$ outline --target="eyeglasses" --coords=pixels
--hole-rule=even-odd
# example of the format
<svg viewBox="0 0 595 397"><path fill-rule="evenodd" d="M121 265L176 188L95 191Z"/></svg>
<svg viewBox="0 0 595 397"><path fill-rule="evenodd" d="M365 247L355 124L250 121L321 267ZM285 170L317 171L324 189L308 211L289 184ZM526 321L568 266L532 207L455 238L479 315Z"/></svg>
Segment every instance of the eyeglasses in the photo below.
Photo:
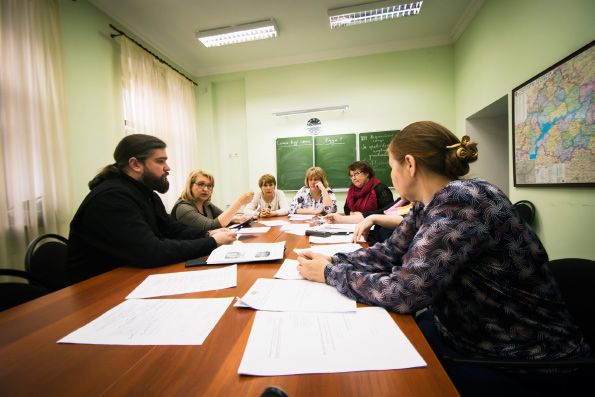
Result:
<svg viewBox="0 0 595 397"><path fill-rule="evenodd" d="M353 179L362 173L364 171L357 171L359 172L355 172L355 173L350 175L350 178Z"/></svg>
<svg viewBox="0 0 595 397"><path fill-rule="evenodd" d="M214 186L215 185L210 184L206 184L202 182L198 183L193 183L200 189L204 189L205 187L209 190L212 190Z"/></svg>

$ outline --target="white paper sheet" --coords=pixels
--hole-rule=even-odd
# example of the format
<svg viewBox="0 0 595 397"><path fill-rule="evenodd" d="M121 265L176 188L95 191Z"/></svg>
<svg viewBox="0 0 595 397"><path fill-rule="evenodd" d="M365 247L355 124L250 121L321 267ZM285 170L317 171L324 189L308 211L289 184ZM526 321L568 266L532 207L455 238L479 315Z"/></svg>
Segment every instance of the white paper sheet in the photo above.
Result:
<svg viewBox="0 0 595 397"><path fill-rule="evenodd" d="M262 279L257 280L246 294L233 306L243 307L247 306L259 310L277 311L316 312L353 312L356 308L356 303L355 301L340 293L333 287L323 283L312 282L305 280L294 280Z"/></svg>
<svg viewBox="0 0 595 397"><path fill-rule="evenodd" d="M234 298L197 299L135 299L127 300L102 315L98 318L61 339L58 343L121 345L201 345L217 323Z"/></svg>
<svg viewBox="0 0 595 397"><path fill-rule="evenodd" d="M229 288L237 287L237 264L219 269L201 270L155 275L150 275L125 298L127 299L135 299L165 296Z"/></svg>
<svg viewBox="0 0 595 397"><path fill-rule="evenodd" d="M270 227L246 227L240 229L235 233L240 234L248 234L267 233L270 229Z"/></svg>
<svg viewBox="0 0 595 397"><path fill-rule="evenodd" d="M259 221L258 223L264 224L266 226L281 226L290 224L290 222L282 220L273 220L271 221Z"/></svg>
<svg viewBox="0 0 595 397"><path fill-rule="evenodd" d="M207 264L217 264L234 263L251 262L275 260L283 258L285 245L285 241L275 243L252 243L239 245L235 244L229 245L223 245L212 251L207 260Z"/></svg>
<svg viewBox="0 0 595 397"><path fill-rule="evenodd" d="M314 244L329 244L346 243L350 243L353 237L352 233L348 235L334 235L326 237L309 236L309 243ZM361 236L358 242L366 242Z"/></svg>
<svg viewBox="0 0 595 397"><path fill-rule="evenodd" d="M339 252L344 252L348 253L353 252L361 248L361 245L352 243L348 243L346 244L338 244L320 245L316 245L309 248L301 249L294 249L294 252L299 253L303 251L311 251L322 254L328 256L332 256Z"/></svg>
<svg viewBox="0 0 595 397"><path fill-rule="evenodd" d="M357 308L357 313L298 313L276 312L257 312L247 345L238 372L244 375L273 376L314 373L330 373L411 368L427 366L425 362L386 311L378 307Z"/></svg>
<svg viewBox="0 0 595 397"><path fill-rule="evenodd" d="M298 270L297 271L298 261L296 260L286 259L283 263L278 271L274 277L278 279L293 280L304 280L304 278L300 276Z"/></svg>
<svg viewBox="0 0 595 397"><path fill-rule="evenodd" d="M356 228L357 224L325 224L318 230L323 231L338 232L338 231L354 233Z"/></svg>
<svg viewBox="0 0 595 397"><path fill-rule="evenodd" d="M288 216L290 220L308 220L313 218L315 216L312 214L289 214Z"/></svg>

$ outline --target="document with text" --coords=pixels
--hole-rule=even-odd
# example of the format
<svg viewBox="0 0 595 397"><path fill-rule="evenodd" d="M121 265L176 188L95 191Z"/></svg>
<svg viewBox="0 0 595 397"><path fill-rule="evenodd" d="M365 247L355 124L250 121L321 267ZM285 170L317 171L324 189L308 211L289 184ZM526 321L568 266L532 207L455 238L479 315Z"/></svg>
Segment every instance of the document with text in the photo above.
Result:
<svg viewBox="0 0 595 397"><path fill-rule="evenodd" d="M275 260L283 258L285 246L285 241L274 243L259 243L223 245L212 251L207 260L207 264L216 264L237 263Z"/></svg>
<svg viewBox="0 0 595 397"><path fill-rule="evenodd" d="M196 299L130 299L113 308L88 324L82 327L63 338L58 343L119 345L201 345L220 319L234 298L228 298Z"/></svg>
<svg viewBox="0 0 595 397"><path fill-rule="evenodd" d="M261 278L256 281L250 289L234 306L241 307L249 307L259 310L277 311L322 312L354 312L356 308L356 302L348 297L340 293L333 287L323 283L318 283L305 280L291 280L265 279Z"/></svg>
<svg viewBox="0 0 595 397"><path fill-rule="evenodd" d="M237 264L219 269L202 270L181 272L156 275L150 275L134 290L125 299L135 299L157 297L221 289L237 287Z"/></svg>
<svg viewBox="0 0 595 397"><path fill-rule="evenodd" d="M238 372L243 375L276 376L297 374L326 373L401 369L427 366L425 362L385 309L377 307L357 308L356 313L327 313L257 312Z"/></svg>

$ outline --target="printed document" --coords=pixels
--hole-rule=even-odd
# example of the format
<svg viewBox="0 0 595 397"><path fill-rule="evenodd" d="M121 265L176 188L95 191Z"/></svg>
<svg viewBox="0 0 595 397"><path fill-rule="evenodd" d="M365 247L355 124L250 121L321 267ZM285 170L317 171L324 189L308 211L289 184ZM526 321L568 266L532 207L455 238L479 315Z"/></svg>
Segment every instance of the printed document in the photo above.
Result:
<svg viewBox="0 0 595 397"><path fill-rule="evenodd" d="M329 244L346 243L350 243L353 237L353 234L349 234L347 235L332 235L328 237L309 236L309 243L314 244ZM367 242L361 236L358 241L363 243Z"/></svg>
<svg viewBox="0 0 595 397"><path fill-rule="evenodd" d="M348 253L353 252L357 250L362 248L361 245L353 243L349 243L345 244L339 244L319 245L311 246L310 248L300 249L294 249L294 252L298 253L305 251L310 251L328 256L332 256L340 252Z"/></svg>
<svg viewBox="0 0 595 397"><path fill-rule="evenodd" d="M271 221L259 221L258 223L264 224L266 226L281 226L290 224L290 222L282 220L273 220Z"/></svg>
<svg viewBox="0 0 595 397"><path fill-rule="evenodd" d="M234 306L239 307L250 307L254 309L271 311L322 312L354 312L356 308L356 302L350 298L340 293L333 287L323 283L318 283L305 280L291 280L265 279L261 278L256 281L250 289Z"/></svg>
<svg viewBox="0 0 595 397"><path fill-rule="evenodd" d="M270 229L270 227L245 227L240 229L235 233L240 234L250 234L263 233L267 233Z"/></svg>
<svg viewBox="0 0 595 397"><path fill-rule="evenodd" d="M426 366L425 362L385 309L378 307L357 308L356 313L321 313L257 312L243 357L238 372L243 375L274 376L316 373L331 373L378 370L391 370Z"/></svg>
<svg viewBox="0 0 595 397"><path fill-rule="evenodd" d="M293 280L304 280L304 278L300 276L298 270L297 271L298 261L296 260L286 259L283 263L278 271L274 277L278 279Z"/></svg>
<svg viewBox="0 0 595 397"><path fill-rule="evenodd" d="M223 245L212 251L207 260L207 264L216 264L237 263L275 260L283 258L285 246L285 241L275 243L259 243L241 244Z"/></svg>
<svg viewBox="0 0 595 397"><path fill-rule="evenodd" d="M135 299L157 297L221 289L237 287L237 265L233 265L218 269L191 271L148 276L139 286L126 297L126 299Z"/></svg>
<svg viewBox="0 0 595 397"><path fill-rule="evenodd" d="M198 299L133 299L127 300L102 315L88 324L61 339L59 343L118 345L201 345L220 319L234 298L226 298Z"/></svg>

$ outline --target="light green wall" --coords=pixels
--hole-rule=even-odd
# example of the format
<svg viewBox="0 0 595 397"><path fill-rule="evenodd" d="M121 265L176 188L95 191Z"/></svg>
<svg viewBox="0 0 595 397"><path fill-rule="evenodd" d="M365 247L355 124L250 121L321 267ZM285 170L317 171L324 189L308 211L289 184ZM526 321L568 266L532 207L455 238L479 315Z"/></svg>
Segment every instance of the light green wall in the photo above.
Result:
<svg viewBox="0 0 595 397"><path fill-rule="evenodd" d="M557 0L487 0L455 45L456 125L458 131L464 131L465 119L503 96L508 94L510 110L510 96L513 89L595 39L595 0L572 0L561 2ZM532 201L537 206L536 230L545 246L551 259L566 257L579 257L595 259L595 188L513 188L512 157L510 155L510 197L513 202L524 199ZM509 110L509 137L512 120ZM512 140L509 139L509 153L512 153Z"/></svg>
<svg viewBox="0 0 595 397"><path fill-rule="evenodd" d="M88 191L87 184L102 167L113 162L113 152L117 143L124 135L122 87L122 75L120 61L120 48L119 39L112 39L110 34L115 33L108 24L127 30L123 26L109 17L86 0L60 0L60 13L63 38L67 106L71 144L71 153L73 198L74 212ZM182 69L134 35L129 35L184 73Z"/></svg>
<svg viewBox="0 0 595 397"><path fill-rule="evenodd" d="M414 121L425 119L435 120L451 128L455 126L454 111L454 61L453 45L432 48L274 68L230 74L205 77L201 79L197 91L199 122L199 141L209 143L203 147L199 142L201 162L208 164L221 164L223 174L227 166L236 168L246 167L251 189L258 189L257 182L261 175L267 173L276 174L275 138L307 135L306 122L311 117L318 117L323 123L323 134L351 133L400 129ZM247 156L239 161L219 161L215 156L210 144L215 134L213 125L212 96L209 91L217 88L219 82L244 79L246 89L237 95L245 95ZM324 104L334 102L348 102L350 107L345 113L332 112L284 117L276 117L271 114L271 109ZM343 205L346 193L338 193L340 209ZM294 192L287 192L288 199L293 199ZM231 104L228 110L231 115L235 112ZM244 141L244 137L239 137L238 144Z"/></svg>

